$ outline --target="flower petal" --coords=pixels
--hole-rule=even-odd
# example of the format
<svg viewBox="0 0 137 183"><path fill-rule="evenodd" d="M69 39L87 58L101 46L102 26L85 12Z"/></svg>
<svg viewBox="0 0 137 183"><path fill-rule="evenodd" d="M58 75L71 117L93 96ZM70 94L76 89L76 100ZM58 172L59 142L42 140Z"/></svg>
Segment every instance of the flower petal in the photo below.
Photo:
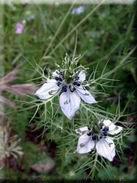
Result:
<svg viewBox="0 0 137 183"><path fill-rule="evenodd" d="M113 135L117 134L121 132L123 128L119 126L115 125L109 120L104 120L103 122L104 126L110 127L109 128L108 134Z"/></svg>
<svg viewBox="0 0 137 183"><path fill-rule="evenodd" d="M85 89L81 86L79 87L75 87L78 94L84 102L89 103L87 104L91 104L96 103L96 102L95 98L91 95L89 91Z"/></svg>
<svg viewBox="0 0 137 183"><path fill-rule="evenodd" d="M54 77L52 78L59 77L59 72L60 71L56 70L52 73L52 77Z"/></svg>
<svg viewBox="0 0 137 183"><path fill-rule="evenodd" d="M43 84L41 88L36 91L35 95L39 97L40 99L45 100L46 100L54 96L58 92L59 88L57 85L57 81L53 79L49 80L46 80L48 81L44 84Z"/></svg>
<svg viewBox="0 0 137 183"><path fill-rule="evenodd" d="M79 79L77 79L81 82L85 81L86 77L85 71L83 70L79 72L81 73L78 74Z"/></svg>
<svg viewBox="0 0 137 183"><path fill-rule="evenodd" d="M89 127L82 127L80 128L79 128L75 130L77 134L83 135L85 133L89 131L88 128Z"/></svg>
<svg viewBox="0 0 137 183"><path fill-rule="evenodd" d="M112 161L115 155L115 146L113 140L109 137L105 137L107 138L103 138L98 141L96 145L96 149L98 154L101 156L102 156L110 161Z"/></svg>
<svg viewBox="0 0 137 183"><path fill-rule="evenodd" d="M86 134L82 135L79 137L77 148L77 152L80 154L84 154L89 152L94 148L95 144L91 137L92 136L89 136Z"/></svg>
<svg viewBox="0 0 137 183"><path fill-rule="evenodd" d="M68 91L67 92L63 92L60 96L60 105L63 112L69 119L72 119L74 116L76 111L79 109L80 105L80 97L76 94L78 93Z"/></svg>
<svg viewBox="0 0 137 183"><path fill-rule="evenodd" d="M111 153L110 153L108 157L109 157L109 161L113 161L114 158L116 154L115 149L115 147Z"/></svg>

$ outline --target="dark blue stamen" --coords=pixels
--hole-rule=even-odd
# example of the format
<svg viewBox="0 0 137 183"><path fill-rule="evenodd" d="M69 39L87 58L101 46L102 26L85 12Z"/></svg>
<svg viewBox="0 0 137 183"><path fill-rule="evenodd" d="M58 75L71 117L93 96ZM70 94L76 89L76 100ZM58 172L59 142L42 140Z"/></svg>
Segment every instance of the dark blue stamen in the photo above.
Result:
<svg viewBox="0 0 137 183"><path fill-rule="evenodd" d="M92 140L97 140L98 138L98 136L97 135L93 135L92 138Z"/></svg>
<svg viewBox="0 0 137 183"><path fill-rule="evenodd" d="M101 130L103 131L103 135L106 136L107 136L109 129L109 127L105 127Z"/></svg>
<svg viewBox="0 0 137 183"><path fill-rule="evenodd" d="M104 132L108 132L109 128L110 127L105 127L101 130Z"/></svg>
<svg viewBox="0 0 137 183"><path fill-rule="evenodd" d="M107 132L103 132L103 135L106 136L107 136Z"/></svg>
<svg viewBox="0 0 137 183"><path fill-rule="evenodd" d="M67 92L67 85L64 85L62 88L62 92Z"/></svg>
<svg viewBox="0 0 137 183"><path fill-rule="evenodd" d="M74 87L70 85L69 84L69 88L71 92L74 92L76 90L75 87Z"/></svg>
<svg viewBox="0 0 137 183"><path fill-rule="evenodd" d="M80 86L80 82L76 82L76 80L73 84L73 85Z"/></svg>
<svg viewBox="0 0 137 183"><path fill-rule="evenodd" d="M55 80L58 81L62 82L63 80L63 79L59 77L55 77Z"/></svg>
<svg viewBox="0 0 137 183"><path fill-rule="evenodd" d="M92 133L90 132L86 134L89 136L91 136Z"/></svg>
<svg viewBox="0 0 137 183"><path fill-rule="evenodd" d="M57 82L57 86L60 86L61 84L61 82Z"/></svg>

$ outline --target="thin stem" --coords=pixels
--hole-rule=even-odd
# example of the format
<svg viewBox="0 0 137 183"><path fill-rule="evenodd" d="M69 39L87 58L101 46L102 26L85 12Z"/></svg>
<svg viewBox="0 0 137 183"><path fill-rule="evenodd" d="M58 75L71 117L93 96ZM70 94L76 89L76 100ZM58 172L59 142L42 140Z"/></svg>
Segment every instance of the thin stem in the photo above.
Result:
<svg viewBox="0 0 137 183"><path fill-rule="evenodd" d="M92 170L92 176L91 174L92 181L94 179L95 175L96 166L98 157L98 154L96 153L94 162Z"/></svg>
<svg viewBox="0 0 137 183"><path fill-rule="evenodd" d="M55 53L55 51L68 37L76 30L77 30L80 25L86 21L86 19L90 16L102 5L103 1L104 1L106 0L102 0L93 10L93 11L90 12L86 15L88 16L86 16L72 29L59 43L49 54L50 56L54 51Z"/></svg>

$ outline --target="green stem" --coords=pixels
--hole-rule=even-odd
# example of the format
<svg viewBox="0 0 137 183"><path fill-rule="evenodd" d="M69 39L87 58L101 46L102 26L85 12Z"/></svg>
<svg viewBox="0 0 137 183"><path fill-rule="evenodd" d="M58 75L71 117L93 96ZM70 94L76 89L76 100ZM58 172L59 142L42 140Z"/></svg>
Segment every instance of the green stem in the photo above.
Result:
<svg viewBox="0 0 137 183"><path fill-rule="evenodd" d="M97 162L98 154L96 152L96 154L93 166L91 178L92 178L92 181L94 179L95 175L96 166Z"/></svg>

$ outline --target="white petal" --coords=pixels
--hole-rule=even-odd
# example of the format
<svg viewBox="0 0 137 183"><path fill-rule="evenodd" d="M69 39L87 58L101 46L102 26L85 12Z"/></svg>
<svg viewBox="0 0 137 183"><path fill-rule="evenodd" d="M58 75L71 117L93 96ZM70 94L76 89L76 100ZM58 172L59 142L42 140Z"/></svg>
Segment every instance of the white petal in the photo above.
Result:
<svg viewBox="0 0 137 183"><path fill-rule="evenodd" d="M111 153L110 153L108 157L109 157L109 161L113 161L113 159L115 156L116 154L115 149L115 147Z"/></svg>
<svg viewBox="0 0 137 183"><path fill-rule="evenodd" d="M104 126L108 126L109 128L108 134L114 135L120 133L121 132L123 128L119 126L115 125L109 120L104 120L103 122Z"/></svg>
<svg viewBox="0 0 137 183"><path fill-rule="evenodd" d="M50 98L55 95L56 95L57 91L58 93L59 88L56 83L57 83L57 81L53 79L49 80L48 79L46 83L41 86L43 87L41 87L36 91L35 95L39 97L40 99L45 100Z"/></svg>
<svg viewBox="0 0 137 183"><path fill-rule="evenodd" d="M52 77L54 77L52 78L59 77L59 72L60 71L56 70L52 73Z"/></svg>
<svg viewBox="0 0 137 183"><path fill-rule="evenodd" d="M69 119L72 119L74 116L77 110L79 109L80 105L80 97L76 94L78 93L72 92L71 92L68 90L67 92L63 92L60 96L60 105L63 112Z"/></svg>
<svg viewBox="0 0 137 183"><path fill-rule="evenodd" d="M89 91L82 88L84 87L81 86L79 87L75 87L78 94L84 102L87 102L85 103L91 104L96 103L96 102L95 98L91 95Z"/></svg>
<svg viewBox="0 0 137 183"><path fill-rule="evenodd" d="M102 156L110 161L112 161L115 155L115 147L114 143L112 139L108 137L100 139L97 143L96 146L97 153L101 156Z"/></svg>
<svg viewBox="0 0 137 183"><path fill-rule="evenodd" d="M82 127L80 128L75 130L77 134L80 134L81 135L89 131L88 128L89 127Z"/></svg>
<svg viewBox="0 0 137 183"><path fill-rule="evenodd" d="M86 77L85 71L81 70L83 71L79 71L81 72L78 74L79 79L77 79L81 82L85 81Z"/></svg>
<svg viewBox="0 0 137 183"><path fill-rule="evenodd" d="M109 120L104 120L103 122L104 126L108 126L111 130L111 127L113 129L115 125Z"/></svg>
<svg viewBox="0 0 137 183"><path fill-rule="evenodd" d="M86 134L82 135L79 137L77 148L77 152L80 154L84 154L89 152L94 148L95 144L91 137L92 136L89 136Z"/></svg>
<svg viewBox="0 0 137 183"><path fill-rule="evenodd" d="M123 129L122 127L115 125L115 128L112 130L110 130L109 129L108 134L113 135L115 135L121 132Z"/></svg>

